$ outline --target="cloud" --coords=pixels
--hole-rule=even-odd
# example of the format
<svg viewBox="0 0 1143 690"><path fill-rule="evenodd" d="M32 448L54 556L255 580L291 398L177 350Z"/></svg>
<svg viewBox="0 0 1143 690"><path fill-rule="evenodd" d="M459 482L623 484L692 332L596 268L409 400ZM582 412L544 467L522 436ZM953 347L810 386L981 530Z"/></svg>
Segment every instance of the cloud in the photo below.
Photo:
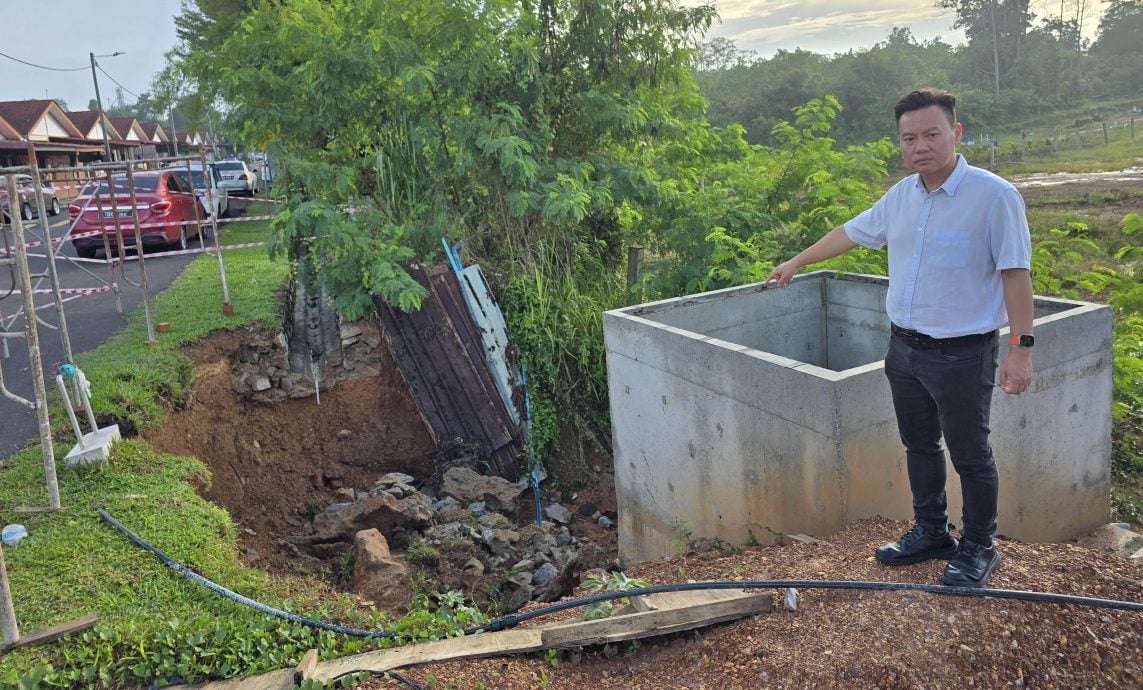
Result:
<svg viewBox="0 0 1143 690"><path fill-rule="evenodd" d="M919 40L952 33L953 14L949 11L938 8L934 0L713 0L721 20L711 31L708 38L721 37L733 40L739 48L766 54L782 49L804 48L825 53L834 53L871 45L885 38L893 27L912 27ZM685 0L690 4L698 4L703 0Z"/></svg>

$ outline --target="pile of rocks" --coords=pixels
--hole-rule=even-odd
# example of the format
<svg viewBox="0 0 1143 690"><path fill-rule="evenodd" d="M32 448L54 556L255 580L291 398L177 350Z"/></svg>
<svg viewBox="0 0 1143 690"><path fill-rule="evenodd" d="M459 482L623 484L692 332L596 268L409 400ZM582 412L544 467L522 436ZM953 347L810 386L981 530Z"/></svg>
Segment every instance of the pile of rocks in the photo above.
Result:
<svg viewBox="0 0 1143 690"><path fill-rule="evenodd" d="M327 562L353 554L352 590L387 611L403 612L412 589L411 560L427 568L442 587L461 590L476 600L500 599L511 612L532 600L556 601L573 590L585 570L611 566L605 551L572 535L569 527L574 515L560 503L549 503L544 509L545 521L517 525L517 504L531 505L529 486L481 474L467 467L452 467L442 475L439 486L416 487L413 476L396 472L383 476L368 490L339 489L346 500L329 506L306 524L304 536L286 541L301 556ZM611 524L615 516L600 515L601 524Z"/></svg>
<svg viewBox="0 0 1143 690"><path fill-rule="evenodd" d="M231 366L231 371L237 392L259 402L274 402L287 398L309 397L315 394L314 371L294 372L290 370L285 336L280 334L275 338L258 336L248 341L236 355ZM377 325L366 321L340 323L340 352L330 353L322 359L317 375L318 383L324 389L339 381L378 375L380 371L379 348L383 341Z"/></svg>

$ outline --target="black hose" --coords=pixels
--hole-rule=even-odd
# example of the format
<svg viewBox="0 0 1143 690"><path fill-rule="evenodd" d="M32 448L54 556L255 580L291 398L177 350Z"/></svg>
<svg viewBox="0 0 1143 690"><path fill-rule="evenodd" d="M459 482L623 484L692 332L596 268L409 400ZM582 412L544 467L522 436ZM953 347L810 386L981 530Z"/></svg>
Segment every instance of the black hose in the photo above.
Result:
<svg viewBox="0 0 1143 690"><path fill-rule="evenodd" d="M623 597L639 596L657 593L711 589L762 589L785 588L857 590L918 591L942 595L986 597L1061 604L1071 604L1124 610L1143 611L1143 603L1103 599L1090 597L1012 590L956 587L930 584L864 581L792 580L745 580L741 581L712 581L651 586L615 592L607 592L578 599L562 602L521 614L508 614L485 625L464 630L465 635L485 631L497 631L513 627L521 622L559 611Z"/></svg>
<svg viewBox="0 0 1143 690"><path fill-rule="evenodd" d="M201 576L175 561L130 531L101 508L97 507L100 517L106 522L121 532L137 545L151 553L167 566L196 582L215 592L261 612L292 622L355 637L371 637L391 639L399 639L403 637L390 633L355 629L306 618L262 604L230 590Z"/></svg>
<svg viewBox="0 0 1143 690"><path fill-rule="evenodd" d="M1143 603L1080 596L1013 590L956 587L930 584L865 581L793 580L744 580L740 581L714 581L660 585L602 593L558 603L521 614L510 614L496 619L485 625L465 629L464 635L498 631L514 627L524 621L568 609L621 598L659 593L711 589L782 589L787 588L847 590L918 591L941 595L1000 598L1044 603L1067 604L1143 612ZM297 623L352 636L412 640L392 633L354 629L305 618L263 605L231 591L189 570L131 532L102 509L97 508L102 519L123 533L136 544L150 552L166 565L214 591L262 612Z"/></svg>

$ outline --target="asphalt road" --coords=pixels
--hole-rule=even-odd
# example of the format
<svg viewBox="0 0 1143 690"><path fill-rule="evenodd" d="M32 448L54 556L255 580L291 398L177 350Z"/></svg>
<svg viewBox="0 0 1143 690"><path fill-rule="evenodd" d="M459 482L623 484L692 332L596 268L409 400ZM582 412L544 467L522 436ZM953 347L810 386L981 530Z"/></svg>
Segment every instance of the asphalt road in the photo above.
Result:
<svg viewBox="0 0 1143 690"><path fill-rule="evenodd" d="M96 348L127 323L125 316L143 304L143 290L126 282L117 274L122 314L117 310L115 292L104 292L76 297L64 303L64 312L73 354ZM0 394L0 458L5 458L32 442L39 442L36 412ZM58 365L66 361L64 345L51 295L35 295L39 323L37 327L46 387L53 392ZM0 364L5 388L27 400L36 398L26 339L0 338ZM76 255L69 242L57 244L57 268L61 289L99 288L111 281L106 264L72 261ZM23 333L25 326L21 296L10 291L20 287L12 266L0 266L0 332ZM148 253L144 261L151 300L175 279L196 255L167 256L150 258ZM37 280L36 274L46 274L48 264L43 247L29 249L29 266L34 288L51 289L50 279ZM59 237L68 227L67 205L61 215L49 218L53 237ZM127 261L126 278L140 284L139 261ZM25 227L26 239L29 243L42 235L34 219L35 235ZM8 247L13 245L13 232L6 225L0 232L7 233ZM240 213L245 204L240 201L232 207L233 215ZM199 240L191 239L187 248L199 248ZM0 256L3 252L5 236L0 234ZM55 427L67 420L52 420ZM87 432L86 421L81 422Z"/></svg>

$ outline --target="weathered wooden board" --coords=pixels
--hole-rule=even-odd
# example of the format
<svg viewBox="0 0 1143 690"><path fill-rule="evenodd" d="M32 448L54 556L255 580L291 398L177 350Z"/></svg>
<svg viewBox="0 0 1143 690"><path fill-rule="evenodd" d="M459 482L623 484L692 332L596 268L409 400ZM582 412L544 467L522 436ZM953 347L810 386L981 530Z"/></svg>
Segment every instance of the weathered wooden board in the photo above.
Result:
<svg viewBox="0 0 1143 690"><path fill-rule="evenodd" d="M434 641L340 658L319 664L310 677L326 681L354 670L366 670L380 672L418 664L449 660L529 652L543 649L542 628L509 630Z"/></svg>
<svg viewBox="0 0 1143 690"><path fill-rule="evenodd" d="M746 594L741 590L702 590L664 593L647 596L645 604L650 610L594 621L578 622L544 628L541 637L544 648L562 648L609 643L672 633L731 620L756 613L767 612L773 607L771 593Z"/></svg>
<svg viewBox="0 0 1143 690"><path fill-rule="evenodd" d="M66 635L93 627L98 623L98 616L94 614L89 615L23 636L14 642L0 647L0 651L6 652L24 647L52 642Z"/></svg>
<svg viewBox="0 0 1143 690"><path fill-rule="evenodd" d="M353 671L383 672L413 665L450 660L524 653L550 648L564 648L651 637L709 625L772 610L772 594L768 592L748 593L739 589L727 590L702 590L662 593L644 596L634 605L638 612L595 621L575 621L537 628L515 629L423 643L339 658L312 666L304 660L308 677L325 682ZM198 690L276 690L284 686L272 684L285 672L292 683L296 671L291 669L251 678L197 686Z"/></svg>
<svg viewBox="0 0 1143 690"><path fill-rule="evenodd" d="M773 596L769 593L747 593L742 590L697 590L649 595L641 599L649 611L594 621L578 621L531 629L519 629L444 640L343 658L319 664L311 677L325 681L351 670L370 670L379 672L429 662L530 652L553 647L572 647L660 635L712 624L770 610Z"/></svg>
<svg viewBox="0 0 1143 690"><path fill-rule="evenodd" d="M192 686L187 685L173 686L168 690L292 690L295 686L295 669L283 669L268 673L246 678L233 679Z"/></svg>

